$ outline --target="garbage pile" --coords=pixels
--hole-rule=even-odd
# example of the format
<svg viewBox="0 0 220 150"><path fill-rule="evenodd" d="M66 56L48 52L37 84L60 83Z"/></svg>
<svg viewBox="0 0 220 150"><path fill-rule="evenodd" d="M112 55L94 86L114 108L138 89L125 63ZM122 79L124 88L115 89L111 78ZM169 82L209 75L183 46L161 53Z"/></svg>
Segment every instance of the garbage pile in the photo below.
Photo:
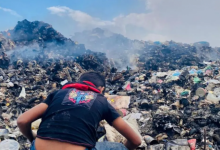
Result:
<svg viewBox="0 0 220 150"><path fill-rule="evenodd" d="M16 123L18 116L22 113L45 100L48 94L62 87L66 82L76 82L80 74L90 70L101 72L106 78L107 83L106 92L106 96L109 101L117 110L126 122L139 134L142 139L142 145L137 149L165 150L212 149L220 149L220 75L219 73L220 61L201 61L206 56L198 56L198 50L195 46L188 47L185 45L174 46L172 49L171 43L164 45L150 45L136 61L138 68L133 70L128 66L124 71L118 71L114 64L114 61L107 59L104 53L94 52L90 50L86 50L84 45L78 44L62 36L49 25L41 22L29 22L25 19L17 25L15 29L1 33L5 37L15 45L12 49L1 49L0 60L0 99L1 103L0 112L0 149L10 148L14 150L29 150L30 144L24 136L20 133ZM125 139L103 120L98 130L98 141L124 142ZM32 123L32 128L35 132L38 128L40 121ZM15 35L21 33L21 37Z"/></svg>
<svg viewBox="0 0 220 150"><path fill-rule="evenodd" d="M3 34L0 33L0 51L5 51L12 50L15 46L15 45L11 40L4 37Z"/></svg>
<svg viewBox="0 0 220 150"><path fill-rule="evenodd" d="M79 61L82 65L90 62L94 64L92 67L96 65L99 67L96 69L100 69L99 65L95 64L98 59L94 56L93 60L87 59L88 55L83 55L79 58L83 60L72 60L72 61L60 58L59 60L55 59L49 59L45 60L44 58L36 60L28 61L24 61L20 59L16 62L9 65L7 69L0 68L0 98L1 102L0 113L1 114L0 123L1 128L0 131L0 136L2 140L7 139L13 139L19 142L21 150L26 150L31 145L27 141L27 139L22 136L17 127L16 121L19 115L29 109L33 107L41 102L46 99L48 94L54 90L59 89L67 82L75 82L81 73L85 72L86 70L80 66ZM0 150L1 148L1 142L0 143ZM88 68L89 71L92 68ZM95 61L95 63L92 62Z"/></svg>
<svg viewBox="0 0 220 150"><path fill-rule="evenodd" d="M124 118L131 118L136 120L138 124L140 132L145 143L142 144L142 148L151 149L167 150L174 149L216 149L220 148L220 76L219 72L220 62L216 61L217 62L203 62L198 66L189 66L178 70L163 72L159 72L146 70L142 70L129 76L132 71L123 72L123 76L129 75L127 79L120 79L114 84L108 85L106 91L110 94L125 96L130 96L130 101L129 108L126 108L126 114L125 110L121 110L121 113ZM117 105L121 105L122 102ZM110 130L106 132L112 132Z"/></svg>
<svg viewBox="0 0 220 150"><path fill-rule="evenodd" d="M71 38L75 41L85 44L87 49L88 48L93 51L97 51L106 53L107 57L115 62L111 66L123 70L128 66L135 67L137 62L139 68L148 70L163 71L174 70L183 68L185 66L198 65L200 61L207 60L217 60L220 56L220 51L216 48L211 47L209 43L204 41L197 42L192 44L179 43L172 41L161 42L157 41L153 42L152 41L132 40L127 38L120 34L114 33L105 29L95 28L96 29L80 32L78 32Z"/></svg>
<svg viewBox="0 0 220 150"><path fill-rule="evenodd" d="M32 44L37 44L41 47L45 47L49 43L55 42L57 44L56 45L68 43L68 42L74 45L74 43L72 40L65 38L62 34L58 32L50 25L46 23L38 21L35 21L31 22L25 19L26 20L20 21L19 20L17 24L14 28L14 29L1 32L5 37L6 38L14 42L14 44L16 47L21 46L28 46Z"/></svg>
<svg viewBox="0 0 220 150"><path fill-rule="evenodd" d="M0 66L2 68L8 68L10 63L16 66L16 63L20 60L19 62L23 62L27 64L30 61L36 60L41 65L45 65L45 63L56 61L58 62L63 59L67 61L73 61L78 63L87 69L93 68L91 69L95 70L104 71L108 64L109 63L104 53L98 52L94 52L90 50L87 50L83 44L78 44L71 40L65 37L54 29L52 26L46 23L38 21L30 22L28 20L24 20L18 22L14 29L6 31L0 32Z"/></svg>
<svg viewBox="0 0 220 150"><path fill-rule="evenodd" d="M148 70L162 71L162 72L170 70L174 70L183 68L185 66L191 66L198 65L198 63L202 60L204 60L204 58L201 58L200 55L198 55L196 47L188 45L187 46L183 44L175 44L175 46L170 46L170 44L166 44L168 45L155 45L147 46L147 48L143 50L142 54L139 59L139 62L145 65L143 67ZM205 60L210 60L206 58Z"/></svg>
<svg viewBox="0 0 220 150"><path fill-rule="evenodd" d="M220 144L220 76L219 72L220 62L204 62L199 66L195 66L185 67L180 70L164 72L157 72L146 70L137 71L133 70L126 70L122 72L109 73L105 73L107 82L106 95L109 101L118 111L121 115L135 130L139 132L143 142L139 149L164 149L168 150L173 149L204 149L205 144L207 149L217 149ZM43 67L36 61L29 61L27 64L19 60L15 66L10 66L9 69L0 69L0 74L1 122L0 136L3 141L9 138L10 142L14 142L15 146L19 143L21 150L26 150L31 144L22 136L17 127L16 120L20 114L36 105L45 99L50 92L59 88L68 81L76 81L80 74L87 70L83 68L76 62L69 62L64 60L48 62ZM114 134L117 132L112 133L112 128L104 122L100 124L100 137L99 141L107 140L117 142L123 142L123 137L119 138ZM31 129L37 129L37 125L33 125Z"/></svg>

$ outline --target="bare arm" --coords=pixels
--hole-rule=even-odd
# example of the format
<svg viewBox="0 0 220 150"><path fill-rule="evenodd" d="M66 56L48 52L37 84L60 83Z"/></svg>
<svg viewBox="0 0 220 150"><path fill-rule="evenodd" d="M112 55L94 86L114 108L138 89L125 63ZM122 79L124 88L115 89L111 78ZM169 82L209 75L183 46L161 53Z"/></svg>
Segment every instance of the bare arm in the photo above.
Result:
<svg viewBox="0 0 220 150"><path fill-rule="evenodd" d="M127 139L127 143L126 141L125 145L129 150L132 150L136 148L141 144L141 140L139 136L125 121L120 117L116 119L115 119L113 123L112 124L115 129Z"/></svg>
<svg viewBox="0 0 220 150"><path fill-rule="evenodd" d="M22 133L25 137L29 139L30 142L32 142L35 138L36 135L33 134L31 128L31 123L40 118L44 114L48 107L48 105L44 103L42 103L38 105L27 111L18 117L17 122L19 128Z"/></svg>

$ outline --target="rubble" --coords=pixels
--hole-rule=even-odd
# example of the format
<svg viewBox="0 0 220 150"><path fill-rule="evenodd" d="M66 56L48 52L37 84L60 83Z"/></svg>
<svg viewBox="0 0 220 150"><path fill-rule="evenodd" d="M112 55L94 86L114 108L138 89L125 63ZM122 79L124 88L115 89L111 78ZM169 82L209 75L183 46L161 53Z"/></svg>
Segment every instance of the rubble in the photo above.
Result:
<svg viewBox="0 0 220 150"><path fill-rule="evenodd" d="M194 70L195 66L189 66L175 71L159 72L150 71L151 75L147 74L148 78L141 79L145 76L146 77L147 70L141 70L133 74L122 83L118 82L115 86L111 86L106 92L114 91L114 94L119 95L123 92L123 96L131 96L130 104L126 114L125 119L129 116L136 119L139 125L141 134L144 138L148 149L204 149L204 138L210 139L206 143L208 148L217 149L219 146L219 136L213 133L220 131L220 106L219 87L220 87L218 75L220 74L214 73L215 68L220 66L218 61L213 61L211 66L208 64L204 63ZM186 141L185 145L173 143L173 141L182 139ZM207 74L206 73L208 67L211 73ZM162 80L164 82L158 82L158 80ZM130 90L126 90L128 86ZM122 101L123 104L123 99L119 99ZM203 131L206 130L207 134ZM139 88L144 86L145 88ZM150 141L156 141L153 143ZM159 146L156 148L153 146Z"/></svg>
<svg viewBox="0 0 220 150"><path fill-rule="evenodd" d="M86 50L85 46L78 44L71 40L66 38L56 31L50 25L40 22L30 22L25 20L17 24L15 29L2 33L5 38L15 44L16 49L12 50L0 49L2 52L0 59L0 98L1 102L0 113L1 114L0 123L1 128L0 133L1 140L0 147L6 142L12 142L16 149L19 142L20 150L27 150L31 144L27 140L19 131L16 122L17 117L22 113L45 100L48 94L57 89L59 89L67 82L75 82L81 73L92 70L101 72L106 78L107 83L106 88L106 96L110 103L114 106L124 119L129 122L134 129L139 132L143 140L142 144L138 149L199 149L203 150L205 145L210 149L220 149L220 76L219 71L220 61L204 61L206 56L198 56L197 51L202 49L197 49L196 45L178 44L172 41L164 44L144 43L146 44L137 62L138 69L132 69L128 67L122 71L118 71L112 60L107 59L104 53ZM111 127L107 124L102 122L99 127L97 141L103 141L108 140L118 142L123 142L124 138ZM32 124L32 129L36 132L40 123L40 119ZM38 49L33 49L32 44L37 44ZM208 50L213 51L213 49L206 47Z"/></svg>
<svg viewBox="0 0 220 150"><path fill-rule="evenodd" d="M9 39L7 39L7 38L3 36L4 35L0 33L0 51L6 51L11 50L15 48L15 43Z"/></svg>
<svg viewBox="0 0 220 150"><path fill-rule="evenodd" d="M111 63L111 66L119 69L124 69L128 66L135 68L134 63L138 63L137 67L140 69L151 70L162 72L166 72L169 70L175 70L180 69L186 66L196 66L203 65L199 63L205 60L218 60L220 54L217 48L212 48L208 42L202 41L195 43L191 44L179 43L172 41L161 42L157 41L155 42L149 41L135 40L131 40L124 36L107 30L99 28L94 29L81 32L78 32L71 38L75 41L85 44L87 48L91 49L92 51L105 52L110 59ZM191 69L190 74L195 70ZM206 64L211 62L205 61Z"/></svg>

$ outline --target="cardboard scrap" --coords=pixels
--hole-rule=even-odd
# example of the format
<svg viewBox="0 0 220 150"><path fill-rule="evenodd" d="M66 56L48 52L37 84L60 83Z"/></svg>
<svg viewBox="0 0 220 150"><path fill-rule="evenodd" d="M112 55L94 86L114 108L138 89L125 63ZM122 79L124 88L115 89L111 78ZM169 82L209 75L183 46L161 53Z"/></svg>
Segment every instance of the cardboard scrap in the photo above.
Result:
<svg viewBox="0 0 220 150"><path fill-rule="evenodd" d="M105 95L105 96L111 105L116 109L129 108L130 100L130 96L125 96L111 95Z"/></svg>

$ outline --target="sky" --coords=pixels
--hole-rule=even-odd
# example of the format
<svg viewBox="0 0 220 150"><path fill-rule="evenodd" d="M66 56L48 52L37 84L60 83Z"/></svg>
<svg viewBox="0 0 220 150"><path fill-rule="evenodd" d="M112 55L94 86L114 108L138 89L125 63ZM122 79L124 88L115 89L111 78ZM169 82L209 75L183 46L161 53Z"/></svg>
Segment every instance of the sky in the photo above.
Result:
<svg viewBox="0 0 220 150"><path fill-rule="evenodd" d="M51 24L54 28L67 37L71 37L75 32L79 32L85 30L90 30L97 27L109 30L113 32L121 34L131 39L158 41L174 40L175 42L190 43L201 41L208 41L213 47L220 46L220 21L219 17L220 11L219 7L220 5L220 0L61 0L0 0L0 16L1 20L0 27L0 31L11 29L16 25L18 21L25 19L32 21L38 20Z"/></svg>

